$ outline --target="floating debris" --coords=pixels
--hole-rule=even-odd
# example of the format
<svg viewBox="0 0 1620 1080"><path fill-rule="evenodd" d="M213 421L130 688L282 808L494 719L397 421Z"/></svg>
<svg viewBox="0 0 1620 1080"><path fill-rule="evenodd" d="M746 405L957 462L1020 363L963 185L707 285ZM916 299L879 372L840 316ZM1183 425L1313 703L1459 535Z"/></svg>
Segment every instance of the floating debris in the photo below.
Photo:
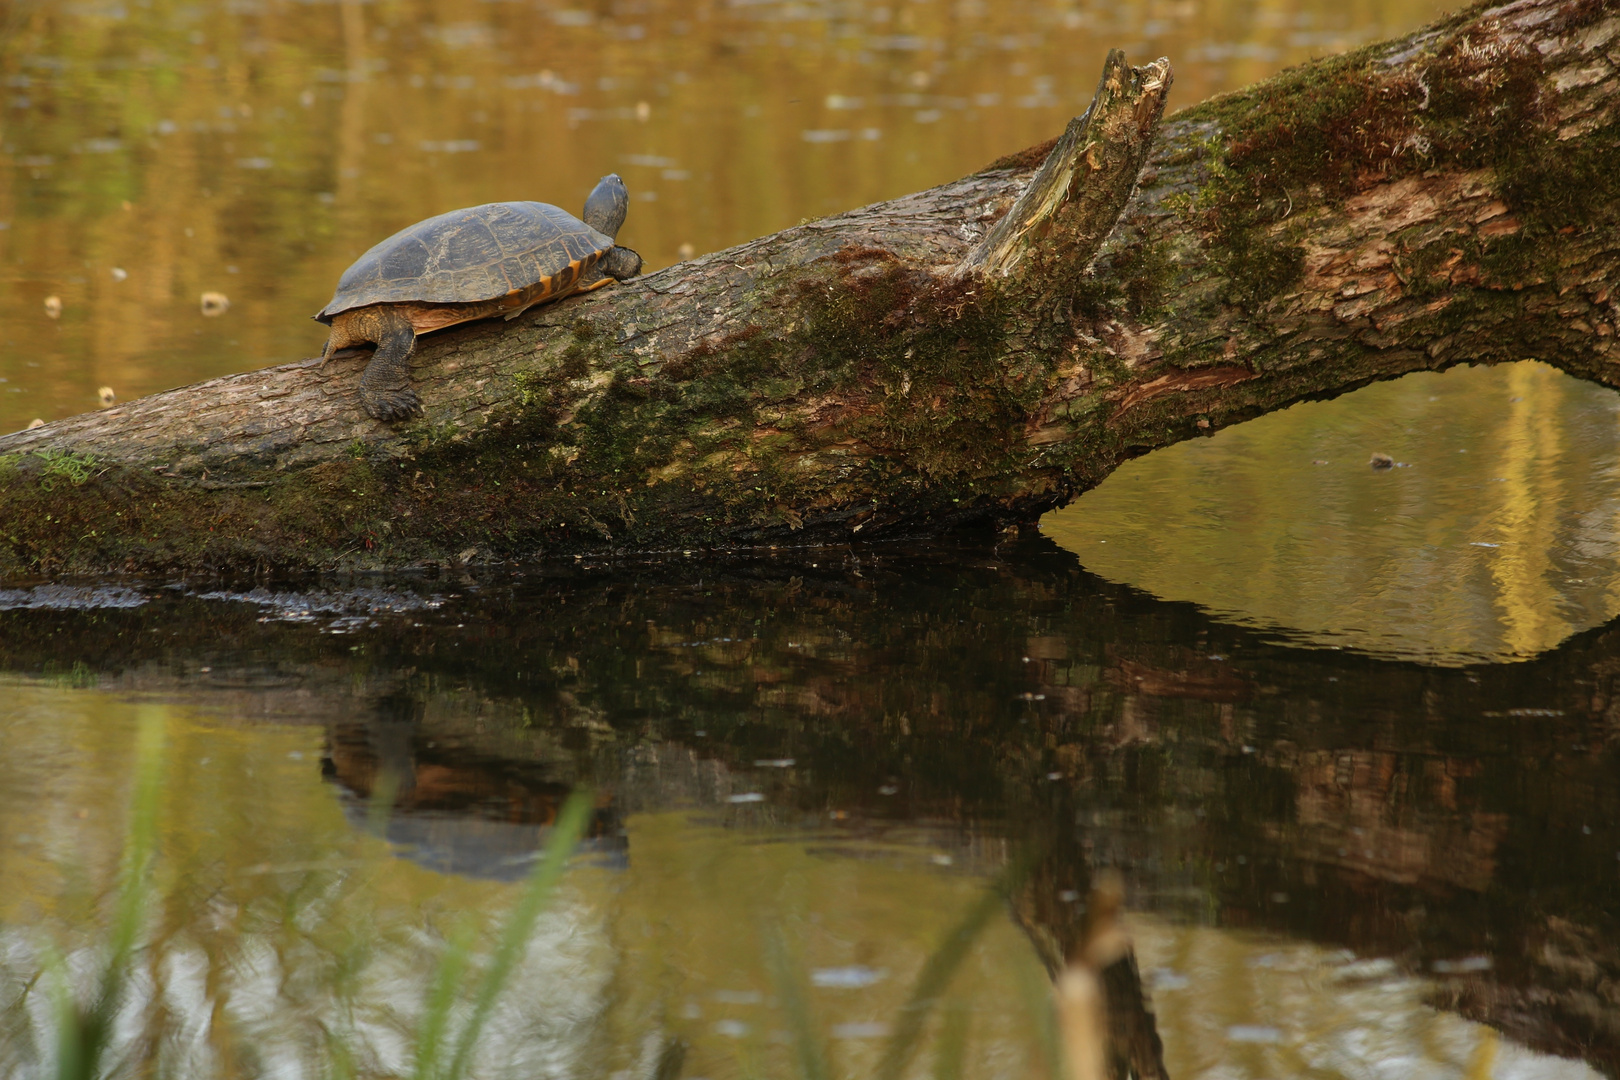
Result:
<svg viewBox="0 0 1620 1080"><path fill-rule="evenodd" d="M225 294L215 291L207 291L201 294L200 303L203 316L214 317L224 314L230 306L229 298Z"/></svg>
<svg viewBox="0 0 1620 1080"><path fill-rule="evenodd" d="M845 989L861 989L872 985L886 978L889 973L887 969L876 970L860 965L843 967L812 970L810 979L812 986L820 988Z"/></svg>
<svg viewBox="0 0 1620 1080"><path fill-rule="evenodd" d="M729 796L727 801L734 804L740 804L764 802L766 797L761 793L757 792L746 792Z"/></svg>
<svg viewBox="0 0 1620 1080"><path fill-rule="evenodd" d="M651 107L649 103L645 101L638 101L635 106L635 116L638 121L644 123L650 119L651 113Z"/></svg>
<svg viewBox="0 0 1620 1080"><path fill-rule="evenodd" d="M44 310L47 317L54 320L59 318L62 313L63 307L63 303L59 296L52 295L45 298L44 303Z"/></svg>
<svg viewBox="0 0 1620 1080"><path fill-rule="evenodd" d="M113 267L110 272L111 276L115 282L122 282L128 279L128 275L127 271L120 267Z"/></svg>
<svg viewBox="0 0 1620 1080"><path fill-rule="evenodd" d="M1374 453L1371 457L1369 463L1370 467L1376 470L1384 470L1393 468L1396 464L1394 459L1389 455L1382 453Z"/></svg>
<svg viewBox="0 0 1620 1080"><path fill-rule="evenodd" d="M764 1001L763 995L756 991L748 990L731 990L721 989L715 991L712 995L713 1000L722 1004L745 1005L758 1005Z"/></svg>
<svg viewBox="0 0 1620 1080"><path fill-rule="evenodd" d="M328 624L344 631L364 621L368 626L372 617L437 610L445 603L444 598L435 594L425 595L372 588L366 588L337 592L314 591L307 593L275 591L259 587L246 592L213 591L194 595L203 600L246 602L265 609L260 622L314 623L320 616L332 616Z"/></svg>
<svg viewBox="0 0 1620 1080"><path fill-rule="evenodd" d="M1148 980L1152 990L1156 992L1174 991L1184 989L1191 985L1191 980L1183 974L1167 968L1154 968L1148 974Z"/></svg>
<svg viewBox="0 0 1620 1080"><path fill-rule="evenodd" d="M1464 974L1480 972L1491 970L1494 964L1490 956L1476 955L1454 960L1436 960L1431 965L1431 970L1438 974Z"/></svg>
<svg viewBox="0 0 1620 1080"><path fill-rule="evenodd" d="M26 430L33 430L45 426L45 421L41 418L36 417L28 424Z"/></svg>
<svg viewBox="0 0 1620 1080"><path fill-rule="evenodd" d="M1274 1044L1281 1041L1281 1032L1278 1028L1262 1025L1233 1025L1227 1029L1226 1033L1229 1040L1234 1042L1268 1044Z"/></svg>
<svg viewBox="0 0 1620 1080"><path fill-rule="evenodd" d="M1338 967L1332 974L1333 980L1339 982L1373 982L1391 979L1400 976L1399 967L1392 958L1373 958L1348 962Z"/></svg>
<svg viewBox="0 0 1620 1080"><path fill-rule="evenodd" d="M103 385L97 390L100 407L105 409L116 403L116 394L112 387Z"/></svg>
<svg viewBox="0 0 1620 1080"><path fill-rule="evenodd" d="M148 596L136 590L118 586L99 587L58 585L51 584L21 589L0 589L0 610L32 609L59 610L130 609L142 606L148 602Z"/></svg>
<svg viewBox="0 0 1620 1080"><path fill-rule="evenodd" d="M677 249L678 258L682 261L686 261L695 257L696 251L695 246L689 242L683 242Z"/></svg>

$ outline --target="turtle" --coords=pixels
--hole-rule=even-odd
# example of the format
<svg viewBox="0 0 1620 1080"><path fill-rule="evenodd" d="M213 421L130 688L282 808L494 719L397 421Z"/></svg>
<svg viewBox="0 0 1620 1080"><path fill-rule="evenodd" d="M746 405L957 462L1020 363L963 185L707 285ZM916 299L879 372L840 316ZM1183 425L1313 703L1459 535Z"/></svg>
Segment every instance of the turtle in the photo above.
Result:
<svg viewBox="0 0 1620 1080"><path fill-rule="evenodd" d="M382 422L400 420L421 412L419 399L411 387L409 361L418 335L470 321L503 315L508 321L533 306L637 276L643 264L639 254L614 242L628 210L629 193L617 173L603 177L586 200L581 219L552 204L528 201L500 202L452 211L414 224L372 247L342 274L332 300L313 318L332 328L322 353L323 364L339 351L372 342L376 348L360 379L361 402L367 414Z"/></svg>

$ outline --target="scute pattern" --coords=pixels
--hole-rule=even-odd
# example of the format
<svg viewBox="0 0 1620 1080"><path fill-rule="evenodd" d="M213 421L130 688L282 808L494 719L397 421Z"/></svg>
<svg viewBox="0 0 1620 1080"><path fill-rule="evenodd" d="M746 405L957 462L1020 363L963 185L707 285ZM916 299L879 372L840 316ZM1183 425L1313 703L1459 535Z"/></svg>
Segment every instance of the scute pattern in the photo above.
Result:
<svg viewBox="0 0 1620 1080"><path fill-rule="evenodd" d="M562 208L539 202L503 202L454 211L422 221L378 243L358 259L340 279L335 296L316 318L327 324L340 312L372 304L400 302L466 303L494 299L556 275L577 262L585 272L615 245L613 239L595 231Z"/></svg>

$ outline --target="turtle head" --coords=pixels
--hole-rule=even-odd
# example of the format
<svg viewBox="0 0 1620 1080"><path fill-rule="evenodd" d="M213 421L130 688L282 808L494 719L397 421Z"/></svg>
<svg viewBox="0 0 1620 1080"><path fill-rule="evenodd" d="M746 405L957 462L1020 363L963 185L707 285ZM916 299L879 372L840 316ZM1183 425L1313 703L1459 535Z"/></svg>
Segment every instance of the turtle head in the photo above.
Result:
<svg viewBox="0 0 1620 1080"><path fill-rule="evenodd" d="M624 182L617 174L609 174L601 179L586 201L583 213L583 221L593 229L611 238L615 237L623 223L628 210L629 198Z"/></svg>

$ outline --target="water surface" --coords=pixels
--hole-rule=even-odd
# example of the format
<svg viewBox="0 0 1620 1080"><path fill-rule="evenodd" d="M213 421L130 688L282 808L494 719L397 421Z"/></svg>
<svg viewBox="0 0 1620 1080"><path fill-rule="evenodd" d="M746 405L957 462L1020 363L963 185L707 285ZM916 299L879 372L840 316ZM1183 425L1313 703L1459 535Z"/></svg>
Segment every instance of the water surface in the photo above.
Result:
<svg viewBox="0 0 1620 1080"><path fill-rule="evenodd" d="M812 1007L847 1076L866 1075L928 954L1018 851L1037 852L1041 890L980 938L947 996L969 1025L970 1075L1028 1075L1040 1058L1028 988L1044 980L1027 935L1058 926L1100 866L1120 869L1171 1075L1356 1076L1399 1066L1404 1075L1580 1076L1617 1066L1620 876L1615 633L1590 633L1525 664L1438 668L1276 644L1262 634L1101 581L1047 541L736 563L559 568L525 575L287 587L129 586L98 609L62 610L63 591L8 593L0 633L14 711L0 732L9 974L19 978L46 938L84 947L120 849L134 709L166 701L169 745L159 877L166 891L152 964L195 972L174 1017L216 1016L193 1037L308 1054L343 971L359 982L356 1038L386 1071L399 1058L441 943L468 916L487 927L509 902L566 790L585 783L599 793L591 836L527 964L490 1053L555 1062L556 1075L608 1075L668 1035L691 1044L690 1076L788 1075L787 1018L763 957L764 934L781 933L812 976ZM365 806L385 772L403 778L384 834L367 832Z"/></svg>

